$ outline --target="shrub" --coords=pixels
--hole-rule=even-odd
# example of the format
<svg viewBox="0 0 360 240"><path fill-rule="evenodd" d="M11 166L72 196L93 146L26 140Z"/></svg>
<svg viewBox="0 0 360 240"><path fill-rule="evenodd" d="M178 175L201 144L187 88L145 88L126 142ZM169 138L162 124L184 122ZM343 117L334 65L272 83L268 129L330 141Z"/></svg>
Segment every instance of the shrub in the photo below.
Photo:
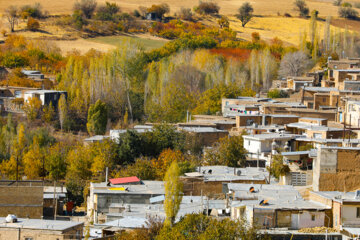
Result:
<svg viewBox="0 0 360 240"><path fill-rule="evenodd" d="M92 16L96 8L97 4L96 0L81 0L80 2L76 2L74 5L74 12L79 12L83 14L86 18L90 19Z"/></svg>
<svg viewBox="0 0 360 240"><path fill-rule="evenodd" d="M335 0L333 3L334 6L340 6L342 2L342 0Z"/></svg>
<svg viewBox="0 0 360 240"><path fill-rule="evenodd" d="M1 33L3 36L4 38L6 36L7 32L4 28L2 31L1 29Z"/></svg>
<svg viewBox="0 0 360 240"><path fill-rule="evenodd" d="M31 31L36 31L40 29L40 25L38 21L31 17L29 17L28 20L27 25L27 29Z"/></svg>
<svg viewBox="0 0 360 240"><path fill-rule="evenodd" d="M9 52L8 52L3 56L2 63L5 67L13 68L18 67L22 67L28 65L28 59L23 56L22 55Z"/></svg>
<svg viewBox="0 0 360 240"><path fill-rule="evenodd" d="M287 17L292 17L291 14L287 13L285 13L284 16Z"/></svg>
<svg viewBox="0 0 360 240"><path fill-rule="evenodd" d="M133 11L133 15L136 17L141 17L141 15L139 11L139 10L136 9Z"/></svg>
<svg viewBox="0 0 360 240"><path fill-rule="evenodd" d="M73 23L76 29L81 30L86 23L86 21L83 17L80 11L75 11L73 15L72 14Z"/></svg>
<svg viewBox="0 0 360 240"><path fill-rule="evenodd" d="M186 8L182 7L181 8L178 14L180 19L185 20L191 21L193 16L192 12L190 8Z"/></svg>
<svg viewBox="0 0 360 240"><path fill-rule="evenodd" d="M208 15L217 14L219 13L220 8L217 3L213 2L206 2L200 1L200 4L195 8L195 12L199 13L200 14Z"/></svg>
<svg viewBox="0 0 360 240"><path fill-rule="evenodd" d="M309 13L309 9L306 4L304 0L295 0L294 4L296 8L299 12L299 15L302 17L307 17Z"/></svg>
<svg viewBox="0 0 360 240"><path fill-rule="evenodd" d="M106 4L99 7L98 7L97 11L96 16L99 20L106 21L110 21L114 20L115 15L120 11L120 9L116 3L112 3L106 2Z"/></svg>
<svg viewBox="0 0 360 240"><path fill-rule="evenodd" d="M339 16L343 18L352 19L356 19L358 15L358 12L354 9L350 7L340 7L339 10Z"/></svg>
<svg viewBox="0 0 360 240"><path fill-rule="evenodd" d="M28 19L29 17L34 18L42 18L43 16L43 14L41 10L42 7L41 6L39 3L36 3L32 6L28 5L22 6L20 10L20 14L23 19Z"/></svg>
<svg viewBox="0 0 360 240"><path fill-rule="evenodd" d="M272 89L274 90L270 90L267 94L267 97L272 98L285 98L289 97L288 93L282 90L276 89Z"/></svg>
<svg viewBox="0 0 360 240"><path fill-rule="evenodd" d="M350 7L351 9L352 5L352 4L348 2L345 2L340 5L343 7Z"/></svg>
<svg viewBox="0 0 360 240"><path fill-rule="evenodd" d="M159 18L163 18L164 14L165 14L170 12L170 8L168 4L164 3L163 4L157 5L153 5L149 8L147 10L148 13L156 13Z"/></svg>

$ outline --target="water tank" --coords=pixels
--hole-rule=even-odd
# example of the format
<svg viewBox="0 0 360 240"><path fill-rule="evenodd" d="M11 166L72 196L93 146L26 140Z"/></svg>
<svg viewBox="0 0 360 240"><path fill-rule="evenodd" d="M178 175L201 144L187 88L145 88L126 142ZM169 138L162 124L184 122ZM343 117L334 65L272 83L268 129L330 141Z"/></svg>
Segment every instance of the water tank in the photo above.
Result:
<svg viewBox="0 0 360 240"><path fill-rule="evenodd" d="M16 215L8 214L8 215L5 219L7 223L13 223L17 222L17 218Z"/></svg>

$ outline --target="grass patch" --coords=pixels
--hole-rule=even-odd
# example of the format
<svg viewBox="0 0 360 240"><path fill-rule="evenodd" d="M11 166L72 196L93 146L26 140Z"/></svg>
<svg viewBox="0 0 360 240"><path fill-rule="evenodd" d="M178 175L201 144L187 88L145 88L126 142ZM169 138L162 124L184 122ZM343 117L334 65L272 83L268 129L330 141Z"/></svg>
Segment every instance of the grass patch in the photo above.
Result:
<svg viewBox="0 0 360 240"><path fill-rule="evenodd" d="M143 38L138 37L126 36L109 36L105 37L98 37L87 40L90 41L100 43L107 44L115 46L119 45L122 41L130 39L134 40L140 44L146 49L144 50L149 50L159 48L163 46L166 42L165 40L159 40Z"/></svg>

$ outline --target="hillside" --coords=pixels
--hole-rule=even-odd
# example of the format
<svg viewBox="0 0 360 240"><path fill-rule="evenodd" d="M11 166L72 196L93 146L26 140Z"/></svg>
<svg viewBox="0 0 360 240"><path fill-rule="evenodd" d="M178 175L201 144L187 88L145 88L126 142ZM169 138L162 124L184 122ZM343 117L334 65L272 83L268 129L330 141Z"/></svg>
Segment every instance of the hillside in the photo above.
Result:
<svg viewBox="0 0 360 240"><path fill-rule="evenodd" d="M116 2L123 11L132 11L140 6L150 6L153 4L165 3L169 4L172 13L176 12L182 7L186 7L193 8L199 1L185 0L182 1L174 0L113 0L109 2ZM272 1L270 0L254 0L250 2L254 6L255 14L258 15L275 15L287 13L292 15L296 15L293 5L293 1L285 0ZM51 1L47 0L37 0L43 7L46 10L53 14L67 14L71 13L73 4L76 0ZM312 0L310 1L306 1L310 9L311 10L315 9L319 11L319 16L337 16L337 7L333 6L333 0ZM218 0L217 2L221 8L220 10L220 14L230 15L235 14L240 5L247 1L241 0ZM14 0L10 1L3 1L0 5L0 12L3 12L9 5L18 5L33 4L34 1L28 0ZM107 2L104 0L100 0L97 2L102 3ZM350 2L360 2L360 0L353 0Z"/></svg>

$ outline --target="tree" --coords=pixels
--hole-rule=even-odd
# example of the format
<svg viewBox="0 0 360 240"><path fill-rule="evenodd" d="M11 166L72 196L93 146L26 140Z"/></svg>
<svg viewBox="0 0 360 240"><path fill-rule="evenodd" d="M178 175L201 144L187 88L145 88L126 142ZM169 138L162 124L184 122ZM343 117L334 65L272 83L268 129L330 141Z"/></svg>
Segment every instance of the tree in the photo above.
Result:
<svg viewBox="0 0 360 240"><path fill-rule="evenodd" d="M31 31L38 31L40 28L39 20L38 22L36 19L29 17L28 20L27 25L27 29Z"/></svg>
<svg viewBox="0 0 360 240"><path fill-rule="evenodd" d="M176 216L180 208L180 206L182 199L182 187L183 189L182 183L179 178L180 172L177 161L173 161L166 173L164 179L165 183L164 185L165 189L165 193L164 208L166 214L166 218L164 224L167 226L171 226L175 223Z"/></svg>
<svg viewBox="0 0 360 240"><path fill-rule="evenodd" d="M64 94L63 93L60 97L58 104L58 111L60 124L61 130L63 130L65 121L67 120L68 111L66 99Z"/></svg>
<svg viewBox="0 0 360 240"><path fill-rule="evenodd" d="M338 11L340 17L350 19L356 19L359 14L357 11L350 6L346 6L344 7L340 7Z"/></svg>
<svg viewBox="0 0 360 240"><path fill-rule="evenodd" d="M270 172L272 176L273 176L277 179L279 179L280 176L284 176L285 175L289 172L290 172L290 169L288 165L283 164L283 156L281 155L274 155L272 160L271 163L271 172Z"/></svg>
<svg viewBox="0 0 360 240"><path fill-rule="evenodd" d="M246 159L246 151L243 145L243 140L242 136L234 136L228 137L221 138L218 142L214 144L212 148L206 151L204 155L204 160L207 165L225 165L231 167L245 167Z"/></svg>
<svg viewBox="0 0 360 240"><path fill-rule="evenodd" d="M56 181L64 178L66 174L66 157L68 149L68 147L64 144L66 143L58 142L49 148L49 152L46 155L46 161L45 168L49 175L50 179Z"/></svg>
<svg viewBox="0 0 360 240"><path fill-rule="evenodd" d="M116 157L117 159L116 145L113 141L109 140L106 140L102 142L94 143L90 145L94 155L93 164L92 162L91 170L93 174L93 176L99 175L105 177L104 175L106 167L110 168L108 169L112 169L115 163Z"/></svg>
<svg viewBox="0 0 360 240"><path fill-rule="evenodd" d="M28 119L28 120L32 121L36 119L39 116L42 104L41 100L39 98L35 97L29 97L23 107L23 109Z"/></svg>
<svg viewBox="0 0 360 240"><path fill-rule="evenodd" d="M186 8L182 7L181 8L178 14L179 18L182 18L180 19L191 21L193 17L193 16L192 12L190 8Z"/></svg>
<svg viewBox="0 0 360 240"><path fill-rule="evenodd" d="M253 8L249 2L244 2L241 7L238 9L238 13L237 17L242 23L242 27L246 27L244 26L250 21L253 16Z"/></svg>
<svg viewBox="0 0 360 240"><path fill-rule="evenodd" d="M152 162L154 167L155 167L157 174L157 179L163 179L168 169L174 160L175 161L179 164L179 163L186 161L184 156L181 151L177 150L174 151L170 149L165 149L159 156L157 159L153 159ZM180 176L181 175L185 173L179 171Z"/></svg>
<svg viewBox="0 0 360 240"><path fill-rule="evenodd" d="M45 157L42 152L39 145L38 140L36 136L34 136L32 145L31 146L29 150L24 154L23 158L24 172L27 177L27 179L37 179L41 176L44 176L44 165Z"/></svg>
<svg viewBox="0 0 360 240"><path fill-rule="evenodd" d="M227 17L223 16L218 20L218 23L220 27L221 28L225 28L225 29L229 28L229 21Z"/></svg>
<svg viewBox="0 0 360 240"><path fill-rule="evenodd" d="M296 8L299 12L299 15L302 17L307 17L309 13L309 9L306 4L305 1L306 0L295 0L294 4Z"/></svg>
<svg viewBox="0 0 360 240"><path fill-rule="evenodd" d="M96 8L97 4L96 0L81 0L80 2L76 2L74 5L74 11L81 11L87 19L90 19L92 16Z"/></svg>
<svg viewBox="0 0 360 240"><path fill-rule="evenodd" d="M116 176L117 177L127 177L136 176L140 179L145 180L153 180L157 179L157 170L150 159L144 158L139 158L135 160L135 163L127 165L126 168L122 169ZM162 178L158 180L162 180L164 178Z"/></svg>
<svg viewBox="0 0 360 240"><path fill-rule="evenodd" d="M44 122L49 124L50 123L54 120L55 115L55 111L53 106L51 101L49 105L45 105L43 108L43 112L42 119Z"/></svg>
<svg viewBox="0 0 360 240"><path fill-rule="evenodd" d="M158 240L204 240L211 239L232 240L236 239L249 240L264 240L269 238L260 234L255 227L248 226L245 221L234 221L228 218L220 219L209 216L207 216L202 213L192 214L187 214L182 218L171 228L164 226L159 233L156 238Z"/></svg>
<svg viewBox="0 0 360 240"><path fill-rule="evenodd" d="M313 63L305 53L301 51L296 51L298 52L290 52L285 55L281 61L279 71L279 75L284 76L282 77L295 76L300 76L306 72L307 70L311 68Z"/></svg>
<svg viewBox="0 0 360 240"><path fill-rule="evenodd" d="M165 14L170 12L170 8L168 4L164 3L163 4L157 5L153 5L149 8L147 10L148 13L156 13L157 16L162 19L164 15Z"/></svg>
<svg viewBox="0 0 360 240"><path fill-rule="evenodd" d="M14 32L14 28L18 21L19 16L18 15L18 11L17 7L13 6L9 6L9 7L5 9L5 16L9 24L11 32Z"/></svg>
<svg viewBox="0 0 360 240"><path fill-rule="evenodd" d="M99 99L95 104L91 105L88 111L87 129L89 133L89 134L96 135L101 135L105 134L108 117L108 112L106 104Z"/></svg>
<svg viewBox="0 0 360 240"><path fill-rule="evenodd" d="M112 3L106 2L106 4L98 7L97 10L96 14L96 18L97 18L104 21L113 21L115 16L120 10L119 6L116 3Z"/></svg>
<svg viewBox="0 0 360 240"><path fill-rule="evenodd" d="M208 15L217 14L219 13L220 8L217 3L209 1L200 1L200 4L196 7L195 7L194 11L200 14Z"/></svg>
<svg viewBox="0 0 360 240"><path fill-rule="evenodd" d="M117 164L124 165L132 163L140 156L144 148L146 148L146 147L142 138L141 135L136 132L132 130L127 130L126 132L120 135L119 141L118 156L118 160Z"/></svg>

